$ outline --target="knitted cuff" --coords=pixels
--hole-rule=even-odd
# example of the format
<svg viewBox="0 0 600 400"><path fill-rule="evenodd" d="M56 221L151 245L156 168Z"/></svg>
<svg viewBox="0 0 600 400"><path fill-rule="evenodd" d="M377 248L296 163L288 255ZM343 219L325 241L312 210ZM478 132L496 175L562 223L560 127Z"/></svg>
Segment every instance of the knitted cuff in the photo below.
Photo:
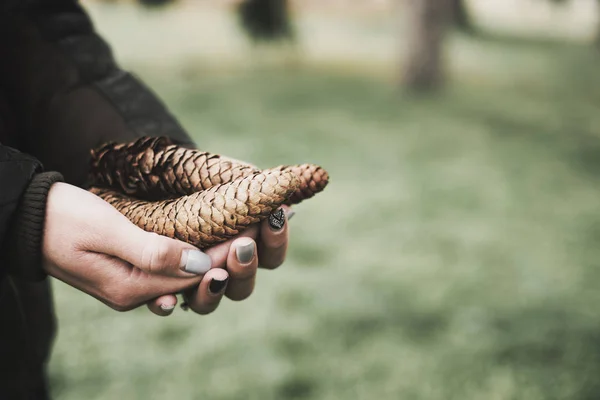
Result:
<svg viewBox="0 0 600 400"><path fill-rule="evenodd" d="M11 255L9 265L10 273L30 281L39 281L45 278L46 274L42 268L42 244L48 192L54 183L63 181L63 176L56 172L43 172L34 176L23 194L13 220L12 229L9 234L10 251Z"/></svg>

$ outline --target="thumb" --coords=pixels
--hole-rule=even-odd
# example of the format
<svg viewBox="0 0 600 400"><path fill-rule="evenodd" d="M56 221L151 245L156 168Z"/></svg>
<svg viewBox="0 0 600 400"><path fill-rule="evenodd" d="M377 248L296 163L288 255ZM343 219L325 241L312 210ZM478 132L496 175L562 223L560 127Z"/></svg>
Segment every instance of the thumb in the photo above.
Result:
<svg viewBox="0 0 600 400"><path fill-rule="evenodd" d="M129 222L120 231L119 235L111 235L111 239L106 241L107 246L105 250L106 253L117 257L150 274L154 274L178 277L188 277L205 274L212 266L211 257L190 244L153 233L147 232Z"/></svg>

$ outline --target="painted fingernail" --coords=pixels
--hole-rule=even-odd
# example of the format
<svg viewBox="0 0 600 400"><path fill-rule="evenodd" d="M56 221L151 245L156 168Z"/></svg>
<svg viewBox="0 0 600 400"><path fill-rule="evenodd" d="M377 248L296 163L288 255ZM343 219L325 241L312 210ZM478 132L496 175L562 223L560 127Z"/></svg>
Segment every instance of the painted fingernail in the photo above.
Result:
<svg viewBox="0 0 600 400"><path fill-rule="evenodd" d="M163 311L167 312L171 312L175 307L175 305L173 304L161 304L160 307Z"/></svg>
<svg viewBox="0 0 600 400"><path fill-rule="evenodd" d="M181 302L181 309L184 311L188 311L189 309L189 304L187 302L183 302L182 304Z"/></svg>
<svg viewBox="0 0 600 400"><path fill-rule="evenodd" d="M200 275L208 272L211 268L212 262L210 256L198 250L183 250L180 264L180 268L186 272Z"/></svg>
<svg viewBox="0 0 600 400"><path fill-rule="evenodd" d="M209 291L214 295L219 294L225 287L228 281L228 277L223 280L218 280L214 278L210 281L209 287Z"/></svg>
<svg viewBox="0 0 600 400"><path fill-rule="evenodd" d="M241 244L237 246L235 250L238 261L242 264L246 264L250 262L254 258L255 250L254 242L250 241L249 243L245 244Z"/></svg>
<svg viewBox="0 0 600 400"><path fill-rule="evenodd" d="M288 221L291 220L296 213L294 210L290 209L286 212L286 217Z"/></svg>
<svg viewBox="0 0 600 400"><path fill-rule="evenodd" d="M285 224L285 215L283 209L280 208L274 212L270 214L268 219L270 227L273 231L278 231L282 230Z"/></svg>

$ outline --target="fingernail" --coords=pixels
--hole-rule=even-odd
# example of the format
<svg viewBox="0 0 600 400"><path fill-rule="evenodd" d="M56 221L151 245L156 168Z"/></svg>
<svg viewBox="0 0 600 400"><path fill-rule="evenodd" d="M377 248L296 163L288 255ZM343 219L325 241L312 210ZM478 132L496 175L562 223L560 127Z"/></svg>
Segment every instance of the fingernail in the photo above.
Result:
<svg viewBox="0 0 600 400"><path fill-rule="evenodd" d="M210 256L198 250L184 250L181 257L180 268L186 272L200 275L210 271L212 262Z"/></svg>
<svg viewBox="0 0 600 400"><path fill-rule="evenodd" d="M282 230L285 224L285 215L283 209L279 208L274 212L270 214L268 219L270 227L273 231L278 231Z"/></svg>
<svg viewBox="0 0 600 400"><path fill-rule="evenodd" d="M175 307L175 305L173 304L161 304L160 307L163 311L167 312L171 312Z"/></svg>
<svg viewBox="0 0 600 400"><path fill-rule="evenodd" d="M286 214L286 217L288 221L291 220L296 213L294 210L290 209L289 209Z"/></svg>
<svg viewBox="0 0 600 400"><path fill-rule="evenodd" d="M183 311L188 311L189 309L189 304L186 302L182 302L180 306Z"/></svg>
<svg viewBox="0 0 600 400"><path fill-rule="evenodd" d="M255 248L254 243L252 241L246 244L236 246L236 254L238 261L242 264L246 264L250 262L254 258Z"/></svg>
<svg viewBox="0 0 600 400"><path fill-rule="evenodd" d="M218 280L214 278L210 281L209 287L209 291L213 294L215 295L220 293L225 287L228 281L228 277L223 280Z"/></svg>

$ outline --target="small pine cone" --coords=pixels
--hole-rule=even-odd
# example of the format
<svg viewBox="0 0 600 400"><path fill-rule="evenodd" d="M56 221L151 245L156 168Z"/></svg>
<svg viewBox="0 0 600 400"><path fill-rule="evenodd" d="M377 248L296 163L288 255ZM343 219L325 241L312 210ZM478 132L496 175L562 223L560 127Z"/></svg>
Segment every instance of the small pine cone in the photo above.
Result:
<svg viewBox="0 0 600 400"><path fill-rule="evenodd" d="M92 186L108 187L135 197L151 200L167 199L187 195L260 172L255 167L217 155L193 149L188 149L175 145L167 138L153 138L143 137L132 143L124 144L109 143L92 152L92 161L91 176ZM315 165L306 164L294 166L283 166L271 170L286 171L296 174L300 181L298 189L286 204L295 204L314 195L325 188L328 182L328 175L323 169Z"/></svg>
<svg viewBox="0 0 600 400"><path fill-rule="evenodd" d="M154 138L143 137L126 145L109 143L92 152L91 186L108 187L135 197L151 200L173 198L198 192L220 184L230 182L241 177L249 176L257 171L251 166L233 162L217 155L176 146L166 137Z"/></svg>
<svg viewBox="0 0 600 400"><path fill-rule="evenodd" d="M250 176L239 178L229 183L216 185L204 191L173 199L153 202L133 199L125 195L106 189L94 187L90 190L113 206L135 224L144 230L184 241L200 248L210 247L237 235L250 225L263 220L283 204L298 189L299 181L295 174L285 171L272 171L264 173L254 173Z"/></svg>

